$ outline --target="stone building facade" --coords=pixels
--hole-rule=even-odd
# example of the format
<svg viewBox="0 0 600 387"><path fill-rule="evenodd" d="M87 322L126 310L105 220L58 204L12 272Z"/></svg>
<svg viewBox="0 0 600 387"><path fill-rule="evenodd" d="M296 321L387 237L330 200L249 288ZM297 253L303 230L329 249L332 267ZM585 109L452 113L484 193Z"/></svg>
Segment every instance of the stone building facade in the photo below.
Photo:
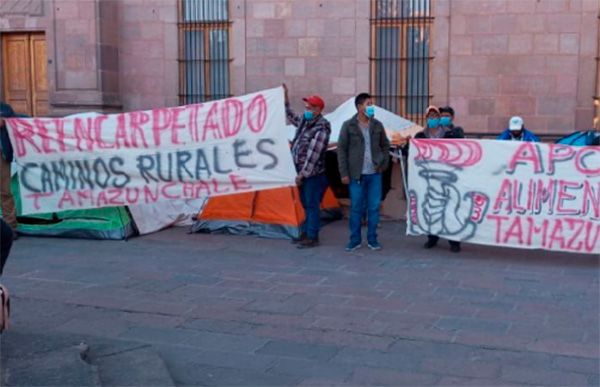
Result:
<svg viewBox="0 0 600 387"><path fill-rule="evenodd" d="M528 127L541 134L558 134L591 127L599 112L593 97L600 95L598 58L599 52L600 0L221 0L209 0L226 3L227 63L226 79L230 95L242 94L287 83L295 106L300 107L300 96L317 93L324 97L328 108L333 108L358 92L369 91L378 96L375 84L378 69L373 60L379 42L375 22L386 28L395 22L384 17L376 22L376 4L409 3L427 4L427 15L399 23L408 35L414 23L423 22L426 29L427 87L419 92L427 96L416 105L420 109L426 103L452 105L457 113L457 121L469 132L497 132L504 128L511 115L522 115ZM124 111L182 104L182 89L189 80L183 72L201 68L190 66L182 55L187 48L185 14L187 6L206 7L205 0L1 0L0 5L0 36L2 72L0 95L24 112L41 115L61 115L82 111ZM408 85L412 76L405 69L398 77L387 81ZM393 110L416 119L422 118L401 107ZM399 99L409 89L396 90Z"/></svg>

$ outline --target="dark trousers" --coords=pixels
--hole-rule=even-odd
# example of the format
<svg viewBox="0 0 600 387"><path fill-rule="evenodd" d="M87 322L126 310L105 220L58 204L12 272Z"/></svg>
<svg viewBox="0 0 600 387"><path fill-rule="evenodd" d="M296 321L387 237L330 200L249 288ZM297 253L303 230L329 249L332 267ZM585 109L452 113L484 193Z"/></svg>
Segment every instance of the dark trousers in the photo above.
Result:
<svg viewBox="0 0 600 387"><path fill-rule="evenodd" d="M434 235L428 235L428 242L435 244L439 241L440 238L438 236ZM447 240L451 246L460 246L460 242L458 241Z"/></svg>
<svg viewBox="0 0 600 387"><path fill-rule="evenodd" d="M310 239L318 239L320 224L320 205L328 184L325 174L320 174L309 178L305 178L299 188L301 201L305 212L305 220L301 231Z"/></svg>
<svg viewBox="0 0 600 387"><path fill-rule="evenodd" d="M358 244L362 242L361 227L361 220L365 211L364 204L366 199L367 205L367 239L369 243L377 243L377 225L379 222L379 214L381 199L382 181L380 173L362 175L360 180L351 180L349 187L351 201L350 218L349 224L350 230L350 240L351 244Z"/></svg>
<svg viewBox="0 0 600 387"><path fill-rule="evenodd" d="M11 227L3 220L5 219L0 219L0 274L2 274L5 263L9 255L10 250L13 242L13 231Z"/></svg>

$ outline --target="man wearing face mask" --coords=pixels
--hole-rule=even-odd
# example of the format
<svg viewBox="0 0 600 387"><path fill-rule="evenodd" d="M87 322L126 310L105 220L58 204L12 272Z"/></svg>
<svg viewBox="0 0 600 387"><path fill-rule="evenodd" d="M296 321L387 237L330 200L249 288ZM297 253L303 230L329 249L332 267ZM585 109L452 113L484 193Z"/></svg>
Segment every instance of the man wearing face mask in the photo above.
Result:
<svg viewBox="0 0 600 387"><path fill-rule="evenodd" d="M422 131L416 134L414 138L464 138L464 132L462 128L453 125L454 111L450 106L439 109L435 106L429 106L426 110L426 128Z"/></svg>
<svg viewBox="0 0 600 387"><path fill-rule="evenodd" d="M355 105L358 113L343 124L338 141L338 160L340 176L343 184L349 184L349 189L351 202L350 221L350 241L346 247L346 251L353 251L361 247L362 242L361 227L361 221L365 197L367 201L367 218L368 230L367 237L368 247L373 250L381 250L377 237L377 226L379 222L379 213L382 194L382 173L386 168L389 162L389 151L390 145L382 123L374 118L375 112L371 96L366 93L361 93L355 99Z"/></svg>
<svg viewBox="0 0 600 387"><path fill-rule="evenodd" d="M443 128L444 132L444 138L464 138L464 131L462 127L454 125L454 121L455 113L453 108L449 106L439 108L440 116L439 125Z"/></svg>
<svg viewBox="0 0 600 387"><path fill-rule="evenodd" d="M426 117L427 127L422 131L416 134L415 138L443 139L464 138L464 130L460 127L455 127L452 121L454 117L454 111L450 106L439 109L435 106L429 106L426 110ZM424 246L425 249L430 249L436 246L439 240L439 236L435 235L428 235L428 239ZM460 252L461 248L460 242L449 240L450 250L455 253Z"/></svg>
<svg viewBox="0 0 600 387"><path fill-rule="evenodd" d="M523 119L518 116L513 116L509 121L509 127L502 132L497 138L497 140L519 141L532 142L540 142L539 138L533 133L525 128Z"/></svg>
<svg viewBox="0 0 600 387"><path fill-rule="evenodd" d="M303 98L305 109L303 115L296 114L290 107L287 87L284 83L286 114L288 119L297 129L291 147L294 162L297 172L296 183L299 187L301 200L305 213L305 219L300 237L292 240L300 248L309 248L318 246L319 242L320 214L320 205L328 183L325 173L325 155L327 150L331 129L329 121L323 117L324 102L322 98L316 95Z"/></svg>

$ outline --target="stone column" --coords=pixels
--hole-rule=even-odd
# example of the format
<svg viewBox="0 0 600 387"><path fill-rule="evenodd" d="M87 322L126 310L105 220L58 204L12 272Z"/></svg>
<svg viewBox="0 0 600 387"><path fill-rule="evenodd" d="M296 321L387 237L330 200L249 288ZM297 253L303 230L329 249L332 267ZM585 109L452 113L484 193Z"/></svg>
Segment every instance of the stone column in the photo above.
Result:
<svg viewBox="0 0 600 387"><path fill-rule="evenodd" d="M52 114L61 115L82 111L90 111L107 112L120 110L121 106L119 94L119 66L118 47L119 27L118 2L113 0L54 0L51 12L52 24L48 33L48 43L50 102Z"/></svg>

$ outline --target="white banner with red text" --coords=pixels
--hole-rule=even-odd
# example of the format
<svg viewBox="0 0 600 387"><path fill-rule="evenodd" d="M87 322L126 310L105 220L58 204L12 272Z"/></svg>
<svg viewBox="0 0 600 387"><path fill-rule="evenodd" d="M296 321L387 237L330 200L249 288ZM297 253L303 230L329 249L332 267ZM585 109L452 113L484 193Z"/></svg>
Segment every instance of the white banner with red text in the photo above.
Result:
<svg viewBox="0 0 600 387"><path fill-rule="evenodd" d="M192 199L294 185L295 171L287 140L283 88L276 88L243 96L183 106L113 114L88 113L59 118L15 118L6 120L17 163L21 166L19 178L23 214L28 214L66 210L153 203L161 200Z"/></svg>
<svg viewBox="0 0 600 387"><path fill-rule="evenodd" d="M410 143L408 176L408 220L407 235L436 235L451 240L519 248L552 250L594 254L600 254L600 147L576 147L564 145L521 142L516 141L415 139Z"/></svg>

